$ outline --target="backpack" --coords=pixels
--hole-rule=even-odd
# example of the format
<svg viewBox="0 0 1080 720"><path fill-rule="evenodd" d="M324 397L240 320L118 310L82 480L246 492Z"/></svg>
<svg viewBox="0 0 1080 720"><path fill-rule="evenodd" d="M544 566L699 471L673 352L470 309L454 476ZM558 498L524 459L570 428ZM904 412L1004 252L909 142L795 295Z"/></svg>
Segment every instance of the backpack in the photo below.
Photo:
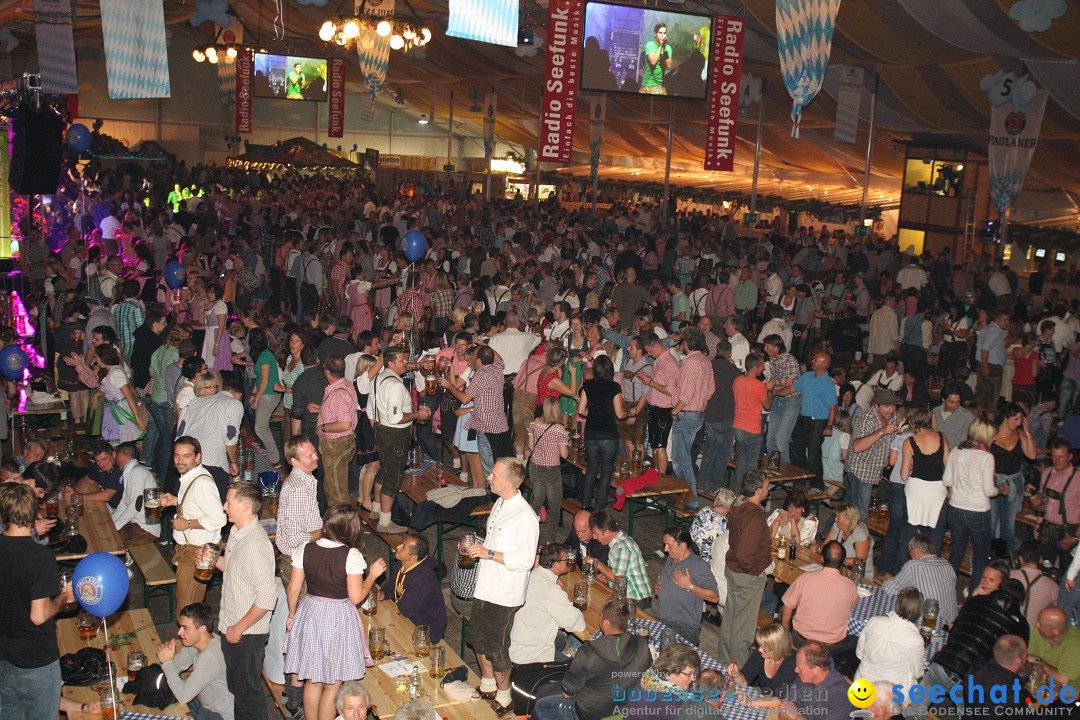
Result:
<svg viewBox="0 0 1080 720"><path fill-rule="evenodd" d="M155 663L139 670L134 680L127 682L121 691L126 694L133 694L135 704L162 710L176 702L161 666Z"/></svg>

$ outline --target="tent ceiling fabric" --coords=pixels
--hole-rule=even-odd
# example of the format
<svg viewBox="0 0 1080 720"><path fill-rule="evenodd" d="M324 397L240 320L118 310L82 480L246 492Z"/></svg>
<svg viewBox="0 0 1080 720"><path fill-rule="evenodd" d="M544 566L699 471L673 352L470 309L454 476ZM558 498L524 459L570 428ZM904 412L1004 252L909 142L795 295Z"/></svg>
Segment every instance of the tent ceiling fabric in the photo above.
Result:
<svg viewBox="0 0 1080 720"><path fill-rule="evenodd" d="M874 174L898 187L904 161L896 143L910 140L922 143L959 144L984 153L990 106L977 87L982 75L1000 69L1021 74L1027 70L1051 93L1040 141L1027 186L1037 190L1055 188L1080 193L1080 51L1080 3L1069 1L1065 12L1044 32L1025 32L1008 13L1018 0L843 0L839 11L830 65L850 64L868 68L857 145L836 144L832 138L839 81L830 71L821 94L806 108L802 125L807 137L790 139L789 99L780 81L775 28L775 0L732 1L692 0L671 9L713 13L723 11L746 16L745 69L767 79L763 160L773 173L815 173L837 186L853 187L861 176L873 73L880 77L873 163ZM447 0L398 0L399 13L426 21L434 34L423 60L392 53L383 103L392 104L393 91L402 90L407 104L416 114L428 112L433 99L438 117L444 124L451 90L456 93L455 120L478 132L479 113L469 112L471 90L494 88L500 96L496 135L511 143L534 147L545 53L522 59L509 48L446 38ZM609 99L603 152L606 164L662 167L669 105L642 97L613 94ZM284 0L285 39L277 45L317 56L329 54L316 35L324 16L351 9L352 0L334 0L321 7ZM677 101L673 161L688 168L701 167L705 134L703 104ZM247 39L274 50L272 25L276 13L273 0L233 0L232 8L245 26ZM0 0L0 23L12 23L20 39L32 45L33 0ZM758 108L753 108L739 124L736 177L751 163ZM165 0L166 19L174 31L201 37L205 28L191 29L185 22L194 9L189 0ZM77 31L82 36L100 23L97 2L79 0ZM587 119L578 118L574 148L583 160L588 151ZM542 26L547 11L532 0L525 5L530 25ZM352 83L361 82L354 52L348 53L347 78ZM708 185L713 176L722 185L726 174L700 172L696 180ZM350 128L363 129L359 120L348 120Z"/></svg>

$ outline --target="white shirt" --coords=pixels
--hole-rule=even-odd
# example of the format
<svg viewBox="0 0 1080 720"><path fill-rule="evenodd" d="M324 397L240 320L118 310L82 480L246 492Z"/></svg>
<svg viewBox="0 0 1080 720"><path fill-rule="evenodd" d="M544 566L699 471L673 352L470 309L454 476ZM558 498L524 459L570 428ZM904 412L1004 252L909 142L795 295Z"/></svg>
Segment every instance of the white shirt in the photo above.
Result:
<svg viewBox="0 0 1080 720"><path fill-rule="evenodd" d="M368 566L361 552L355 548L350 548L346 558L346 575L362 575ZM309 542L304 542L291 556L291 566L303 570L303 561L305 549ZM319 546L330 549L343 546L343 543L334 541L327 538L320 538L314 542Z"/></svg>
<svg viewBox="0 0 1080 720"><path fill-rule="evenodd" d="M549 569L538 567L530 572L525 604L515 615L510 638L509 654L513 663L522 664L554 661L554 643L559 628L572 632L585 629L585 620L581 611L574 607L563 588L557 584L558 578Z"/></svg>
<svg viewBox="0 0 1080 720"><path fill-rule="evenodd" d="M793 332L789 323L782 318L773 318L764 324L760 333L757 339L757 343L763 343L765 339L768 335L775 334L779 335L783 340L786 348L790 350L792 346Z"/></svg>
<svg viewBox="0 0 1080 720"><path fill-rule="evenodd" d="M562 322L557 322L548 327L546 334L546 339L561 342L565 341L565 336L570 332L570 324L569 319Z"/></svg>
<svg viewBox="0 0 1080 720"><path fill-rule="evenodd" d="M412 398L411 393L407 391L400 377L388 368L384 368L376 377L373 384L374 390L374 403L369 396L367 411L369 419L382 425L393 428L406 428L411 426L412 422L401 422L404 414L413 412Z"/></svg>
<svg viewBox="0 0 1080 720"><path fill-rule="evenodd" d="M502 357L505 367L504 374L509 375L516 374L531 352L540 344L541 338L537 335L529 333L524 333L512 327L502 332L494 335L488 340L488 345Z"/></svg>
<svg viewBox="0 0 1080 720"><path fill-rule="evenodd" d="M731 347L731 361L739 370L745 372L745 359L750 351L750 345L747 339L740 332L728 338Z"/></svg>
<svg viewBox="0 0 1080 720"><path fill-rule="evenodd" d="M191 400L184 411L183 419L179 421L176 436L188 435L198 439L202 447L202 464L207 466L228 469L229 459L226 447L238 445L240 428L244 417L244 405L225 390L212 395L195 397Z"/></svg>
<svg viewBox="0 0 1080 720"><path fill-rule="evenodd" d="M870 618L859 637L856 652L861 661L856 677L867 678L887 679L889 683L906 687L913 685L923 676L925 649L919 630L914 624L901 618L893 610L886 615Z"/></svg>
<svg viewBox="0 0 1080 720"><path fill-rule="evenodd" d="M117 229L122 223L116 218L110 215L102 220L99 225L102 232L102 239L115 239L115 234Z"/></svg>
<svg viewBox="0 0 1080 720"><path fill-rule="evenodd" d="M219 543L221 535L221 531L227 520L216 484L210 474L201 464L180 477L180 486L177 496L178 509L177 513L185 518L198 521L202 527L182 531L173 529L174 543L200 546L207 543Z"/></svg>
<svg viewBox="0 0 1080 720"><path fill-rule="evenodd" d="M777 273L773 272L766 281L766 289L767 301L774 304L778 302L780 297L783 292L783 282Z"/></svg>
<svg viewBox="0 0 1080 720"><path fill-rule="evenodd" d="M123 487L120 504L114 509L110 508L110 513L114 524L117 529L121 529L131 521L156 537L160 537L161 529L161 523L147 523L144 514L142 501L144 488L157 488L157 483L151 471L136 460L132 458L123 469L121 483Z"/></svg>
<svg viewBox="0 0 1080 720"><path fill-rule="evenodd" d="M995 462L992 453L980 449L968 448L953 448L947 461L942 480L945 487L953 489L948 504L958 509L970 512L990 512L990 498L999 495L995 482Z"/></svg>
<svg viewBox="0 0 1080 720"><path fill-rule="evenodd" d="M488 519L484 547L503 554L503 563L481 558L478 567L474 598L506 607L517 607L524 604L531 571L535 562L539 535L539 524L536 514L519 491L508 500L497 500Z"/></svg>
<svg viewBox="0 0 1080 720"><path fill-rule="evenodd" d="M914 288L920 290L927 284L928 278L925 271L921 268L915 265L910 264L898 272L897 277L897 281L903 290Z"/></svg>

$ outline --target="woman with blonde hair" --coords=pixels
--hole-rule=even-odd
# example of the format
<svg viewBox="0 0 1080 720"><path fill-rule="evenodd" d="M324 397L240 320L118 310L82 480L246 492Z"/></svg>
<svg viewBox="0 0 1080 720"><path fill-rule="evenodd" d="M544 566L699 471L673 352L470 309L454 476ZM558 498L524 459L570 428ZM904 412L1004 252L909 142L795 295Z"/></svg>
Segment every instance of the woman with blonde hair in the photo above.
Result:
<svg viewBox="0 0 1080 720"><path fill-rule="evenodd" d="M757 652L750 655L741 669L733 661L727 668L728 677L741 687L752 687L770 695L777 695L797 680L795 672L795 650L792 636L789 630L776 621L758 629L755 634ZM762 698L760 702L752 701L750 706L759 707L767 707L775 704L774 698Z"/></svg>
<svg viewBox="0 0 1080 720"><path fill-rule="evenodd" d="M970 588L974 592L990 555L992 534L991 517L991 499L999 494L999 488L995 485L994 458L989 449L996 431L992 424L977 417L969 427L967 440L951 453L946 466L942 483L949 492L948 524L952 537L951 564L958 575L970 538L973 548Z"/></svg>
<svg viewBox="0 0 1080 720"><path fill-rule="evenodd" d="M528 442L525 456L529 471L529 476L533 491L531 507L542 519L540 530L540 544L554 541L557 530L554 519L561 512L562 494L561 461L569 456L569 434L561 422L562 415L558 397L548 397L544 402L542 410L543 415L528 426ZM546 515L541 512L546 502L547 508Z"/></svg>
<svg viewBox="0 0 1080 720"><path fill-rule="evenodd" d="M852 566L857 561L863 561L865 565L863 576L870 579L874 578L873 548L874 542L858 508L850 502L844 502L836 506L834 524L822 541L814 546L815 552L820 552L822 547L830 541L835 540L842 544L846 552L845 566Z"/></svg>
<svg viewBox="0 0 1080 720"><path fill-rule="evenodd" d="M379 557L369 567L362 554L362 522L356 507L341 503L330 506L323 517L323 527L317 540L304 543L292 556L292 570L287 591L288 609L285 672L305 682L303 699L304 715L311 720L332 720L336 717L335 698L338 689L344 681L363 678L372 661L368 650L365 631L356 607L367 598L377 580L386 570L386 562ZM301 600L300 594L306 581L308 594Z"/></svg>
<svg viewBox="0 0 1080 720"><path fill-rule="evenodd" d="M356 426L356 447L357 463L361 465L359 501L361 507L368 512L372 511L372 492L377 472L380 466L378 455L375 449L374 427L366 412L367 405L370 400L370 392L360 392L360 378L366 374L370 375L370 370L380 363L377 357L363 352L357 360L354 377L358 389L357 396L361 417ZM364 384L364 388L369 388L371 384Z"/></svg>
<svg viewBox="0 0 1080 720"><path fill-rule="evenodd" d="M905 494L908 518L907 532L901 543L902 547L918 531L924 532L933 542L936 554L940 554L944 535L947 514L945 507L947 491L942 483L942 479L950 450L944 434L934 429L933 413L925 408L910 408L907 415L907 421L913 434L903 445L901 460L901 477L905 484Z"/></svg>
<svg viewBox="0 0 1080 720"><path fill-rule="evenodd" d="M556 343L552 342L547 344L545 357L546 365L539 370L536 398L534 406L534 417L538 417L542 414L545 401L549 398L559 399L563 396L573 396L577 393L578 379L574 366L570 365L569 382L564 382L562 378L564 368L568 355L566 349Z"/></svg>

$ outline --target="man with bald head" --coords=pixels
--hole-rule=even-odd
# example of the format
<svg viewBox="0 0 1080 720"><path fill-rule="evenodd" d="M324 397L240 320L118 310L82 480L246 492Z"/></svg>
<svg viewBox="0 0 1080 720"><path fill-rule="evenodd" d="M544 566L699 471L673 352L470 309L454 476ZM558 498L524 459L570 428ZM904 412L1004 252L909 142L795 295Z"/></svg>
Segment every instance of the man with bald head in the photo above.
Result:
<svg viewBox="0 0 1080 720"><path fill-rule="evenodd" d="M1029 653L1041 659L1059 686L1066 684L1076 687L1080 678L1080 629L1069 624L1066 612L1057 606L1050 606L1040 612L1037 623L1031 630L1029 644Z"/></svg>
<svg viewBox="0 0 1080 720"><path fill-rule="evenodd" d="M564 542L565 547L574 550L579 558L583 558L587 556L595 557L604 564L608 564L609 554L609 548L596 538L590 526L591 512L587 510L581 510L574 515L573 526Z"/></svg>
<svg viewBox="0 0 1080 720"><path fill-rule="evenodd" d="M792 437L791 463L814 473L814 481L820 483L823 476L822 457L822 444L824 436L831 431L836 409L836 395L835 384L828 373L832 358L825 352L816 352L810 362L810 369L795 381L794 389L801 394L801 411L796 423Z"/></svg>

